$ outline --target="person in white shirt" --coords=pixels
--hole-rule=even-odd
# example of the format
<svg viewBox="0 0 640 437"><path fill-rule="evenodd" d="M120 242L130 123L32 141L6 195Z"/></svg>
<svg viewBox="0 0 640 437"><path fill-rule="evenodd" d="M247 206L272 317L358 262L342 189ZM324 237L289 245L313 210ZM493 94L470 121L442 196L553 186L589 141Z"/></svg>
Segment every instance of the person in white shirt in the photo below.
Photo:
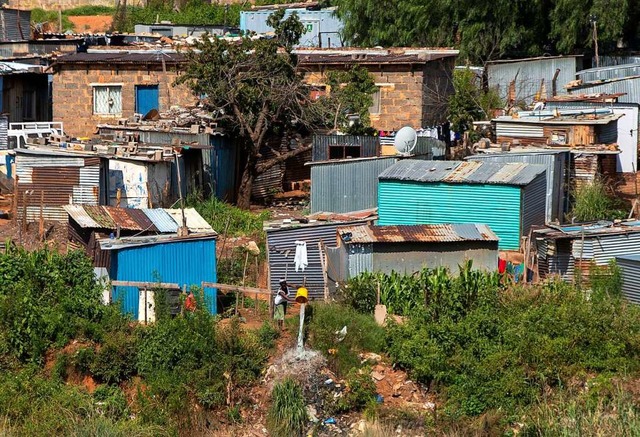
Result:
<svg viewBox="0 0 640 437"><path fill-rule="evenodd" d="M289 302L290 290L285 279L280 279L279 283L280 285L275 298L274 303L275 306L274 311L274 319L277 323L280 330L284 329L284 319L285 319L287 303Z"/></svg>

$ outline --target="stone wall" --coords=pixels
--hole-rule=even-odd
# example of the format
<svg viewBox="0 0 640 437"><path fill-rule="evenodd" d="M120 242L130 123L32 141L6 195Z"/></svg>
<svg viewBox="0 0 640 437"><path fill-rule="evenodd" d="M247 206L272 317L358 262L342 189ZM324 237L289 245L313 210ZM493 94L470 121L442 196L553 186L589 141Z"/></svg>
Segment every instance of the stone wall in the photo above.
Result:
<svg viewBox="0 0 640 437"><path fill-rule="evenodd" d="M180 105L184 106L194 104L196 100L191 91L184 86L171 86L179 74L174 70L162 72L159 67L149 70L143 66L119 66L118 70L103 66L60 65L53 77L53 120L64 122L65 131L70 135L79 137L90 136L96 131L96 125L102 123L114 123L120 118L132 117L135 110L135 85L158 85L160 111L167 110L174 105ZM116 115L93 115L93 89L91 84L110 84L122 84L122 114Z"/></svg>

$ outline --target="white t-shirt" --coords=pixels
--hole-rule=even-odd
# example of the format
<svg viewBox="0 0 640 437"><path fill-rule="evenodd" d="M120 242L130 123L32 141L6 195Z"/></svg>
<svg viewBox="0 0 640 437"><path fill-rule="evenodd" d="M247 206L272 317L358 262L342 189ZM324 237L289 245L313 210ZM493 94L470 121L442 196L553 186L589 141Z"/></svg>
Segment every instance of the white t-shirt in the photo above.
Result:
<svg viewBox="0 0 640 437"><path fill-rule="evenodd" d="M280 293L283 290L288 298L290 294L289 287L285 287L287 288L284 290L281 288L278 289L276 297L274 302L276 306L284 302L285 300Z"/></svg>

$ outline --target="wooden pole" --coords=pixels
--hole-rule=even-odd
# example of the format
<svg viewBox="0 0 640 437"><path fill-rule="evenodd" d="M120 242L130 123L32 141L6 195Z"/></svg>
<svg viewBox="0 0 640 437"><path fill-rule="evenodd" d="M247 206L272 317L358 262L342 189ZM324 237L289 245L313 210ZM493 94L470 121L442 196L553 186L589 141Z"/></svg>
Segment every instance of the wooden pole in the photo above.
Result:
<svg viewBox="0 0 640 437"><path fill-rule="evenodd" d="M247 251L246 250L245 263L244 261L243 274L242 284L243 288L245 286L246 272L248 261L249 256L249 252ZM242 305L243 310L244 308L244 296L243 294Z"/></svg>
<svg viewBox="0 0 640 437"><path fill-rule="evenodd" d="M44 241L44 221L43 212L44 194L44 190L41 190L40 207L39 228L39 233L40 241Z"/></svg>

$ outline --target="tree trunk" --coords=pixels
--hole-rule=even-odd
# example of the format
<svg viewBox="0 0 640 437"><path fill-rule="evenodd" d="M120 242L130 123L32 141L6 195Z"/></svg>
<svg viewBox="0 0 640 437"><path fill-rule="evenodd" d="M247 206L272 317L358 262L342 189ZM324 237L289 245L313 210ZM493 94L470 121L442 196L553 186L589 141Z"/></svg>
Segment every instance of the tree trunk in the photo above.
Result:
<svg viewBox="0 0 640 437"><path fill-rule="evenodd" d="M250 152L249 156L248 156L244 166L238 191L237 206L242 209L249 209L253 182L256 176L256 168L257 158L255 153Z"/></svg>

